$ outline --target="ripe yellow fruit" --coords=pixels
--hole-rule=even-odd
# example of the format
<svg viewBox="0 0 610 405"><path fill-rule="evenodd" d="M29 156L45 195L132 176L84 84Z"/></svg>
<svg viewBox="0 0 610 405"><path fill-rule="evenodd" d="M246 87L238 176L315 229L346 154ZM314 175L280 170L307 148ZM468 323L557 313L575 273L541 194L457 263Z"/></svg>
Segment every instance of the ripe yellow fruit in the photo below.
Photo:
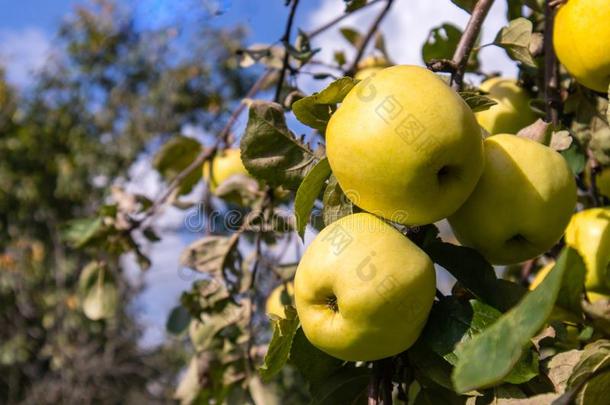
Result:
<svg viewBox="0 0 610 405"><path fill-rule="evenodd" d="M493 264L509 264L516 263L535 257L552 247L561 237L573 211L576 203L576 185L571 171L563 157L552 149L532 140L502 133L485 139L485 168L477 186L466 202L449 220L457 239L464 245L474 248Z"/></svg>
<svg viewBox="0 0 610 405"><path fill-rule="evenodd" d="M285 319L287 316L285 312L285 305L292 305L294 300L293 298L294 294L293 283L292 282L280 285L273 290L269 296L266 302L266 313L280 317ZM282 302L283 297L288 299L289 302Z"/></svg>
<svg viewBox="0 0 610 405"><path fill-rule="evenodd" d="M203 179L209 183L210 191L214 192L218 186L231 177L235 175L249 175L241 160L239 148L233 148L231 149L227 149L216 155L213 159L212 165L208 162L204 163L203 168Z"/></svg>
<svg viewBox="0 0 610 405"><path fill-rule="evenodd" d="M585 284L587 290L603 293L610 293L610 272L609 268L610 260L610 208L592 208L574 214L566 230L565 240L567 245L572 247L577 250L583 259L587 270Z"/></svg>
<svg viewBox="0 0 610 405"><path fill-rule="evenodd" d="M610 198L610 167L604 167L596 176L596 187L599 194L607 198ZM585 169L585 173L584 180L586 186L590 188L591 182L591 169L588 164Z"/></svg>
<svg viewBox="0 0 610 405"><path fill-rule="evenodd" d="M485 81L480 85L480 89L489 93L489 97L498 103L487 110L475 113L475 115L480 125L491 134L508 133L516 133L520 130L536 121L537 117L529 105L531 99L526 90L519 86L516 80L512 79L496 77Z"/></svg>
<svg viewBox="0 0 610 405"><path fill-rule="evenodd" d="M326 133L328 159L333 172L346 195L357 205L369 212L400 223L413 225L432 223L453 213L466 199L473 189L482 171L483 164L482 135L473 113L457 93L441 79L427 69L415 66L399 65L383 69L368 80L358 83L349 93L329 121Z"/></svg>
<svg viewBox="0 0 610 405"><path fill-rule="evenodd" d="M435 273L433 265L428 256L400 232L380 219L368 213L359 213L342 218L323 229L307 249L297 269L294 283L296 308L305 335L312 344L332 356L348 361L368 361L392 356L409 348L419 336L427 319L435 294Z"/></svg>
<svg viewBox="0 0 610 405"><path fill-rule="evenodd" d="M355 79L360 80L365 80L380 71L387 67L392 66L392 65L385 57L381 56L370 56L363 59L358 65L358 69L354 77Z"/></svg>
<svg viewBox="0 0 610 405"><path fill-rule="evenodd" d="M600 92L607 93L610 83L610 0L570 0L561 6L556 14L553 39L556 53L560 61L577 81L587 87Z"/></svg>

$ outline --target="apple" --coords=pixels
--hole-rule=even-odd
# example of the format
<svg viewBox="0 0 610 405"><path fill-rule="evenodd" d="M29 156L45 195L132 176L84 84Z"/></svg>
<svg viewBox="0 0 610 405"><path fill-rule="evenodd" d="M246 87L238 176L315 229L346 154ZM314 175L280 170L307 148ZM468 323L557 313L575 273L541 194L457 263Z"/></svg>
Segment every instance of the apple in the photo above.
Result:
<svg viewBox="0 0 610 405"><path fill-rule="evenodd" d="M530 107L529 103L531 99L529 95L525 89L519 86L516 80L507 78L496 77L486 80L480 85L480 89L488 93L488 97L497 102L497 104L486 110L475 113L477 120L482 127L491 134L508 133L516 133L523 128L531 124L537 120L537 116Z"/></svg>
<svg viewBox="0 0 610 405"><path fill-rule="evenodd" d="M360 80L365 80L380 71L387 67L392 66L388 59L383 56L370 56L363 59L358 65L356 74L354 76L355 79Z"/></svg>
<svg viewBox="0 0 610 405"><path fill-rule="evenodd" d="M607 93L610 85L610 53L609 49L610 39L610 0L570 0L558 9L555 19L553 34L554 47L559 60L576 80L583 85L598 92Z"/></svg>
<svg viewBox="0 0 610 405"><path fill-rule="evenodd" d="M381 70L372 77L357 84L349 93L329 121L326 133L328 161L340 186L353 203L371 213L402 224L415 225L431 223L446 217L459 208L474 188L483 168L482 133L473 113L460 96L435 74L420 66L398 65Z"/></svg>
<svg viewBox="0 0 610 405"><path fill-rule="evenodd" d="M566 230L565 240L567 245L572 247L577 250L583 259L587 270L585 282L585 286L588 291L603 293L610 293L610 272L609 268L610 260L610 208L592 208L574 214Z"/></svg>
<svg viewBox="0 0 610 405"><path fill-rule="evenodd" d="M599 194L607 198L610 198L610 167L604 167L597 174L595 180L597 190ZM586 187L590 187L591 183L591 168L588 164L585 169L584 182Z"/></svg>
<svg viewBox="0 0 610 405"><path fill-rule="evenodd" d="M266 302L266 313L282 318L286 318L287 316L285 313L285 306L293 303L294 290L292 282L280 285L273 290L269 296ZM283 299L287 299L289 302L283 302Z"/></svg>
<svg viewBox="0 0 610 405"><path fill-rule="evenodd" d="M312 344L330 355L346 361L368 361L388 357L404 351L414 343L423 329L435 296L435 272L432 262L425 253L393 227L370 213L359 213L344 217L329 225L321 231L306 250L297 268L294 284L296 309L305 335Z"/></svg>
<svg viewBox="0 0 610 405"><path fill-rule="evenodd" d="M249 175L241 160L240 151L238 148L231 148L220 152L213 158L211 166L209 162L205 162L203 166L203 179L209 183L210 191L213 193L219 185L233 176L238 175Z"/></svg>
<svg viewBox="0 0 610 405"><path fill-rule="evenodd" d="M449 222L458 240L464 245L477 249L491 264L513 264L532 258L551 248L561 237L575 207L576 201L576 185L571 171L563 157L551 148L529 139L508 134L502 134L489 137L484 141L485 153L485 168L476 188L461 208L449 218Z"/></svg>

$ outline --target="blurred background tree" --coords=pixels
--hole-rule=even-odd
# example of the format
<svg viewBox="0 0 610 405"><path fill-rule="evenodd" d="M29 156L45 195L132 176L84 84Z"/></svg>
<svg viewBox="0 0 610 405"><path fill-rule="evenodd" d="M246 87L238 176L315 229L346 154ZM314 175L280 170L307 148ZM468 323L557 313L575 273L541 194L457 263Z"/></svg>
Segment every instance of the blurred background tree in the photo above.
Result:
<svg viewBox="0 0 610 405"><path fill-rule="evenodd" d="M215 29L199 18L191 26L144 29L136 25L131 11L108 0L102 0L78 9L61 26L57 46L62 50L51 59L30 90L19 94L0 76L0 325L0 403L112 403L165 401L173 394L176 373L186 364L183 352L176 342L146 351L137 345L141 332L128 306L138 289L126 281L119 262L120 253L137 245L130 235L98 235L105 248L103 257L89 255L84 238L96 224L81 222L66 230L67 221L117 207L103 204L108 200L110 185L128 182L128 168L140 154L147 153L189 124L205 132L217 131L232 104L242 96L253 80L238 69L234 56L244 36L243 29ZM102 300L81 294L91 284L109 287L94 290ZM151 202L139 195L136 203L146 205ZM140 264L146 269L146 259L142 254ZM101 316L110 311L113 317Z"/></svg>

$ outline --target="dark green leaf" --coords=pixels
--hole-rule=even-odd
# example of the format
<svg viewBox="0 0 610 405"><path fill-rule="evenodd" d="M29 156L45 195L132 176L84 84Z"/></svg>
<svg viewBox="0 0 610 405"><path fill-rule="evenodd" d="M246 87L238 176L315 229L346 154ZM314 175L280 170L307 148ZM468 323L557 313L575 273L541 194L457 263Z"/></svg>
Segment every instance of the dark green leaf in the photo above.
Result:
<svg viewBox="0 0 610 405"><path fill-rule="evenodd" d="M580 174L584 170L586 163L586 156L581 147L576 142L572 142L571 146L567 149L560 152L567 162L572 171L575 176Z"/></svg>
<svg viewBox="0 0 610 405"><path fill-rule="evenodd" d="M497 278L492 266L477 252L473 249L436 241L422 247L432 260L440 265L448 271L459 281L462 286L485 302L500 310L505 311L514 306L524 294L526 290L522 287L507 280L502 280Z"/></svg>
<svg viewBox="0 0 610 405"><path fill-rule="evenodd" d="M343 217L354 213L356 208L343 192L338 183L335 177L331 175L323 196L323 214L324 224L327 225Z"/></svg>
<svg viewBox="0 0 610 405"><path fill-rule="evenodd" d="M551 313L560 290L564 275L568 268L572 270L575 266L584 266L578 253L570 248L564 248L557 261L555 266L539 286L534 290L525 295L519 304L503 315L492 325L483 332L477 335L470 340L460 344L456 350L458 358L452 378L457 391L462 392L497 383L507 376L522 356L524 348L530 343L530 339L537 333L544 324Z"/></svg>
<svg viewBox="0 0 610 405"><path fill-rule="evenodd" d="M102 218L98 217L93 218L75 219L68 223L63 233L64 239L72 246L76 248L80 248L84 246L99 234L103 229L103 223Z"/></svg>
<svg viewBox="0 0 610 405"><path fill-rule="evenodd" d="M445 23L438 27L432 28L428 35L428 37L422 48L422 58L427 63L434 59L451 59L463 32L453 24Z"/></svg>
<svg viewBox="0 0 610 405"><path fill-rule="evenodd" d="M367 388L370 377L370 370L363 367L353 368L355 367L345 367L314 386L311 387L312 405L331 405L344 404L363 405L367 404Z"/></svg>
<svg viewBox="0 0 610 405"><path fill-rule="evenodd" d="M345 0L346 4L345 12L347 13L352 12L361 8L367 4L367 0Z"/></svg>
<svg viewBox="0 0 610 405"><path fill-rule="evenodd" d="M327 179L331 173L331 170L327 159L325 158L317 163L304 179L297 190L294 205L298 233L303 239L306 226L308 222L311 210Z"/></svg>
<svg viewBox="0 0 610 405"><path fill-rule="evenodd" d="M469 13L471 13L473 9L477 2L477 0L451 0L452 2L460 8Z"/></svg>
<svg viewBox="0 0 610 405"><path fill-rule="evenodd" d="M301 99L293 103L291 107L297 119L304 124L319 131L322 134L324 134L328 121L337 104L341 102L351 89L355 86L356 82L353 78L344 77L333 82L320 92Z"/></svg>
<svg viewBox="0 0 610 405"><path fill-rule="evenodd" d="M536 64L530 52L529 48L533 29L532 22L526 18L520 17L509 22L508 26L502 28L498 33L494 41L494 44L505 49L511 59L521 62L526 65L532 67L536 67Z"/></svg>
<svg viewBox="0 0 610 405"><path fill-rule="evenodd" d="M179 135L173 137L160 148L153 160L153 166L162 176L166 181L170 181L194 161L200 153L202 148L200 143L196 140L189 137ZM202 175L202 170L195 170L183 180L180 186L180 194L186 194L191 191L194 185L198 182Z"/></svg>
<svg viewBox="0 0 610 405"><path fill-rule="evenodd" d="M486 110L493 106L497 104L497 102L486 96L475 92L463 91L459 93L460 95L469 106L473 112L478 112Z"/></svg>
<svg viewBox="0 0 610 405"><path fill-rule="evenodd" d="M253 176L274 186L282 185L290 189L296 189L300 183L302 179L315 163L315 157L312 151L305 145L295 138L291 131L287 128L283 109L279 104L262 101L254 101L250 107L248 122L245 133L241 140L241 156L245 167Z"/></svg>
<svg viewBox="0 0 610 405"><path fill-rule="evenodd" d="M580 360L576 365L572 374L568 380L565 395L569 397L576 395L576 403L580 405L606 405L608 402L608 388L610 385L610 341L606 340L599 340L586 346L581 356Z"/></svg>
<svg viewBox="0 0 610 405"><path fill-rule="evenodd" d="M315 385L324 380L341 368L344 362L328 355L315 347L307 340L301 328L296 331L292 344L289 362L295 366L301 374L310 384Z"/></svg>
<svg viewBox="0 0 610 405"><path fill-rule="evenodd" d="M176 335L180 334L185 331L188 326L190 322L191 318L190 314L186 308L180 305L173 308L167 320L166 325L166 329L171 333Z"/></svg>
<svg viewBox="0 0 610 405"><path fill-rule="evenodd" d="M299 321L295 313L287 319L276 319L272 320L273 330L272 340L269 344L268 350L264 360L264 364L260 367L259 371L261 376L264 381L268 381L282 369L288 360L294 336L299 325Z"/></svg>
<svg viewBox="0 0 610 405"><path fill-rule="evenodd" d="M359 32L352 28L346 27L342 27L340 31L344 38L352 45L357 49L360 45L362 41L362 36Z"/></svg>

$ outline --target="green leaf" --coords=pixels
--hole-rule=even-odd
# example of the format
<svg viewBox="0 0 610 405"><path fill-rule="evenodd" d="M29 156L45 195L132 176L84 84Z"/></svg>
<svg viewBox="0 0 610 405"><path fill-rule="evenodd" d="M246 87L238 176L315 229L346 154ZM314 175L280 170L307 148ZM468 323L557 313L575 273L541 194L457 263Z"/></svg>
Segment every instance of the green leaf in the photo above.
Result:
<svg viewBox="0 0 610 405"><path fill-rule="evenodd" d="M356 30L352 28L348 27L344 27L340 29L340 32L345 39L353 46L356 48L358 48L362 42L362 35Z"/></svg>
<svg viewBox="0 0 610 405"><path fill-rule="evenodd" d="M186 330L189 325L191 318L190 314L186 308L180 305L173 308L167 320L166 325L166 330L175 335L180 334Z"/></svg>
<svg viewBox="0 0 610 405"><path fill-rule="evenodd" d="M440 26L432 28L422 48L422 57L425 63L429 62L433 59L451 59L463 32L456 26L452 24L446 23Z"/></svg>
<svg viewBox="0 0 610 405"><path fill-rule="evenodd" d="M347 13L352 12L361 8L367 4L367 0L345 0L346 4L345 12Z"/></svg>
<svg viewBox="0 0 610 405"><path fill-rule="evenodd" d="M323 196L323 216L324 224L327 225L345 216L353 214L355 212L356 208L343 192L335 177L331 175Z"/></svg>
<svg viewBox="0 0 610 405"><path fill-rule="evenodd" d="M436 353L453 365L457 364L459 360L459 353L455 351L458 343L466 342L482 332L497 320L502 315L499 311L477 300L471 300L466 303L454 298L446 298L434 304L421 340ZM538 375L538 366L537 359L530 351L515 366L511 372L504 380L511 383L518 384L525 382Z"/></svg>
<svg viewBox="0 0 610 405"><path fill-rule="evenodd" d="M610 341L606 340L599 340L586 346L578 363L574 368L574 370L567 383L566 393L569 397L577 392L576 401L577 404L588 405L604 405L608 403L608 387L610 387Z"/></svg>
<svg viewBox="0 0 610 405"><path fill-rule="evenodd" d="M299 321L295 312L290 319L278 319L272 320L273 333L263 365L258 369L263 380L267 382L283 368L289 357L294 336L299 325Z"/></svg>
<svg viewBox="0 0 610 405"><path fill-rule="evenodd" d="M299 234L303 239L306 226L308 222L311 211L317 198L325 184L326 180L331 175L331 170L328 161L325 157L317 163L304 179L297 191L294 204L294 208L296 217L297 229Z"/></svg>
<svg viewBox="0 0 610 405"><path fill-rule="evenodd" d="M201 144L195 139L185 136L179 135L173 137L161 147L154 157L153 162L153 166L161 175L166 181L170 181L192 163L200 153L202 149ZM186 194L190 192L195 184L199 181L202 175L202 170L195 170L183 180L180 186L180 194Z"/></svg>
<svg viewBox="0 0 610 405"><path fill-rule="evenodd" d="M301 99L293 103L291 107L293 112L298 120L302 123L324 134L329 118L336 108L336 104L342 102L345 97L357 82L353 79L349 77L343 77L331 83L322 91Z"/></svg>
<svg viewBox="0 0 610 405"><path fill-rule="evenodd" d="M289 362L297 368L306 381L313 385L317 384L327 378L335 372L340 369L344 362L329 355L318 349L309 342L305 336L301 328L299 328L294 336L290 352L290 357Z"/></svg>
<svg viewBox="0 0 610 405"><path fill-rule="evenodd" d="M211 235L202 238L194 242L185 249L181 255L180 259L180 263L185 266L203 273L207 273L213 275L221 272L234 251L235 243L230 237Z"/></svg>
<svg viewBox="0 0 610 405"><path fill-rule="evenodd" d="M555 266L539 286L534 290L525 295L519 304L503 315L491 326L470 340L459 345L457 349L458 359L452 378L457 392L463 392L485 386L496 384L509 374L512 369L522 356L524 347L530 343L530 339L539 331L550 315L560 290L564 275L568 269L572 269L576 266L584 266L582 260L576 251L570 248L564 248L557 261Z"/></svg>
<svg viewBox="0 0 610 405"><path fill-rule="evenodd" d="M468 91L459 92L460 95L469 106L473 112L477 112L484 111L497 104L497 102L486 96L476 92Z"/></svg>
<svg viewBox="0 0 610 405"><path fill-rule="evenodd" d="M477 2L477 0L451 0L452 4L453 3L460 8L469 13L471 13L473 10Z"/></svg>
<svg viewBox="0 0 610 405"><path fill-rule="evenodd" d="M423 246L423 248L433 261L447 270L459 281L462 286L485 302L502 311L506 311L517 303L526 291L524 288L507 280L498 279L492 266L475 250L438 241Z"/></svg>
<svg viewBox="0 0 610 405"><path fill-rule="evenodd" d="M67 225L63 232L64 239L74 248L82 248L102 232L103 228L103 223L102 218L98 217L88 218L71 220Z"/></svg>
<svg viewBox="0 0 610 405"><path fill-rule="evenodd" d="M290 189L296 189L306 174L315 163L316 158L311 150L305 145L295 138L291 131L287 128L283 109L279 104L263 101L254 101L251 105L249 112L249 117L245 133L241 140L241 155L244 165L251 175L268 183L272 186L278 186L282 185Z"/></svg>
<svg viewBox="0 0 610 405"><path fill-rule="evenodd" d="M367 389L370 376L370 370L363 367L343 367L337 372L314 386L311 387L312 404L319 405L356 404L367 404Z"/></svg>
<svg viewBox="0 0 610 405"><path fill-rule="evenodd" d="M531 21L525 18L521 17L509 22L508 26L502 28L498 33L493 43L494 44L505 49L510 58L531 67L536 67L536 64L530 52L529 48L532 35L533 26Z"/></svg>
<svg viewBox="0 0 610 405"><path fill-rule="evenodd" d="M565 150L560 152L561 154L566 160L570 168L575 176L579 175L585 168L587 158L585 153L577 142L572 142L569 148Z"/></svg>
<svg viewBox="0 0 610 405"><path fill-rule="evenodd" d="M443 387L448 389L453 390L451 375L452 368L450 364L440 356L429 348L422 334L422 337L408 351L409 361L416 369L418 373L417 379L420 381L426 378Z"/></svg>

